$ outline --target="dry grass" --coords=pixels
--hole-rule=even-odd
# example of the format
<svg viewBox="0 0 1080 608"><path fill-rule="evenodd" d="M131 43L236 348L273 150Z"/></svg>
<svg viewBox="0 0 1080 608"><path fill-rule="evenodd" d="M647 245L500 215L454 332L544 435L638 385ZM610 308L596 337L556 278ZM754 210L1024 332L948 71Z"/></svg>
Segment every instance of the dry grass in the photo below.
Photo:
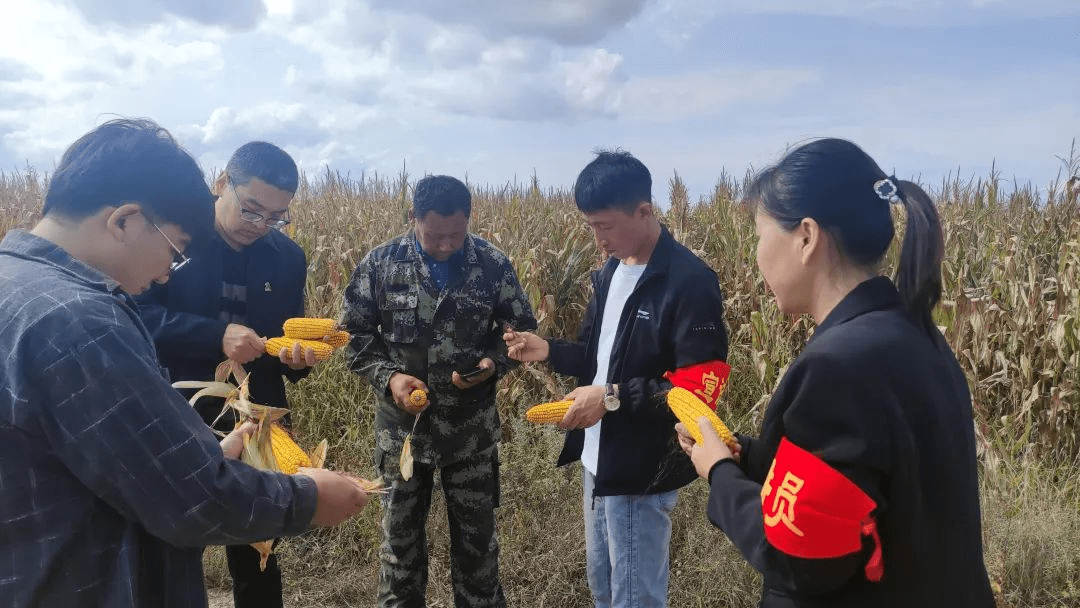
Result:
<svg viewBox="0 0 1080 608"><path fill-rule="evenodd" d="M936 315L969 378L974 399L982 470L986 561L1003 607L1074 606L1080 604L1080 408L1078 362L1080 351L1080 213L1075 192L1056 186L1041 194L1021 187L1003 197L996 174L973 182L950 181L935 189L946 233L945 294ZM553 467L562 434L521 421L527 406L561 396L570 386L542 365L528 365L514 372L500 387L498 405L504 421L500 531L503 579L511 606L587 606L579 473ZM719 412L733 430L753 433L774 383L810 333L811 322L781 317L753 262L754 240L751 222L734 204L745 181L722 175L711 196L693 203L676 175L669 182L667 222L677 237L709 262L721 277L731 338L732 378ZM566 191L542 188L534 181L525 185L475 186L473 229L510 254L541 321L541 334L573 335L588 297L586 276L601 258ZM329 172L304 181L294 206L293 236L309 254L308 303L310 316L337 316L344 284L366 250L405 229L411 177L349 179ZM290 606L371 605L377 579L378 505L338 529L315 531L283 543L279 549ZM676 511L672 547L671 605L679 606L755 606L760 579L704 517L705 486L697 482L683 491ZM371 471L373 399L369 389L335 357L290 391L298 434L311 442L330 439L330 467L366 473ZM30 171L0 176L0 231L33 223L40 205L42 176ZM430 606L452 606L449 584L448 540L443 501L437 496L428 526L431 553ZM222 553L211 549L207 558L207 581L213 588L229 585ZM895 265L896 251L891 251L885 267Z"/></svg>

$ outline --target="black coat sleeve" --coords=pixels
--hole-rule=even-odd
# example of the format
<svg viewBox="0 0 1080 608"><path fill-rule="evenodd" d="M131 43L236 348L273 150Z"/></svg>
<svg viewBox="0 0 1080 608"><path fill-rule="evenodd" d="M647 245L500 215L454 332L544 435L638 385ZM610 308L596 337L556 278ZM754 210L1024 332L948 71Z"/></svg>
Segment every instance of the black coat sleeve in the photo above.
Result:
<svg viewBox="0 0 1080 608"><path fill-rule="evenodd" d="M136 298L139 308L139 316L153 338L159 355L182 356L191 353L222 353L222 340L228 323L194 313L170 310L168 300L169 288L168 284L153 284L150 289Z"/></svg>
<svg viewBox="0 0 1080 608"><path fill-rule="evenodd" d="M305 316L305 306L306 292L305 288L306 280L306 257L301 250L300 255L300 267L296 273L289 279L298 283L291 291L292 304L291 309L293 318ZM294 383L298 382L309 374L311 370L310 366L298 369L294 369L283 363L278 362L281 373L290 381Z"/></svg>
<svg viewBox="0 0 1080 608"><path fill-rule="evenodd" d="M691 275L691 279L673 287L670 295L673 299L673 313L670 319L670 342L674 356L674 369L708 361L720 360L727 361L728 342L723 317L723 307L722 296L716 275L710 269L695 275ZM620 401L634 411L654 417L657 410L654 400L655 396L671 389L672 383L660 376L630 378L620 383ZM667 408L660 408L665 420L669 418Z"/></svg>
<svg viewBox="0 0 1080 608"><path fill-rule="evenodd" d="M876 514L888 508L883 495L885 479L891 469L887 417L876 411L881 402L880 390L875 391L874 381L850 362L822 357L799 359L786 374L769 407L765 428L782 431L763 446L764 438L753 442L753 451L769 449L769 460L774 456L781 436L816 455L853 482L877 503ZM765 535L761 493L763 479L751 478L738 466L722 462L711 471L708 518L727 534L747 560L765 576L766 585L793 595L811 596L832 592L860 575L870 553L866 542L863 551L831 559L801 559L786 554L770 544Z"/></svg>
<svg viewBox="0 0 1080 608"><path fill-rule="evenodd" d="M594 280L593 295L588 302L576 341L572 341L556 338L549 338L549 355L548 360L556 373L583 378L590 375L590 371L595 369L595 361L590 361L589 354L589 345L599 309L598 299L596 295L596 285Z"/></svg>

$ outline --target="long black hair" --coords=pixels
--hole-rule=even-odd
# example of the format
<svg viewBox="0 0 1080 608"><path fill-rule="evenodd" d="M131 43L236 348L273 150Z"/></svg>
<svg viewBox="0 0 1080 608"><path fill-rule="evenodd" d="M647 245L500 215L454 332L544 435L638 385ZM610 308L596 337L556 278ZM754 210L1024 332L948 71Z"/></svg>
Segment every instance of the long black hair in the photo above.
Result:
<svg viewBox="0 0 1080 608"><path fill-rule="evenodd" d="M906 210L907 222L896 278L896 284L905 308L913 318L930 328L932 324L931 312L941 295L941 263L943 258L944 244L938 212L928 194L914 182L899 180L885 173L870 156L852 142L840 139L826 138L807 143L788 153L780 162L757 175L748 189L743 201L751 210L758 209L777 220L785 230L792 230L805 218L812 218L832 236L842 256L861 267L876 267L885 255L895 234L889 203L902 204Z"/></svg>

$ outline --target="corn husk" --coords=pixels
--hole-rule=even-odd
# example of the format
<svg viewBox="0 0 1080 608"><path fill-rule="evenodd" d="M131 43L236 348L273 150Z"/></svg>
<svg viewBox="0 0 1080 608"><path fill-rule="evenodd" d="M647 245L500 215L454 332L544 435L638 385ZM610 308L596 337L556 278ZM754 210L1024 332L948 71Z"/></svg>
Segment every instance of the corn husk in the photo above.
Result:
<svg viewBox="0 0 1080 608"><path fill-rule="evenodd" d="M404 481L408 481L411 477L413 473L413 459L411 451L411 446L412 432L405 437L399 461L399 468L401 477Z"/></svg>
<svg viewBox="0 0 1080 608"><path fill-rule="evenodd" d="M320 469L325 467L324 465L328 448L328 443L326 439L323 439L309 455L312 463L312 468Z"/></svg>
<svg viewBox="0 0 1080 608"><path fill-rule="evenodd" d="M402 480L407 481L412 477L413 471L413 463L414 463L411 446L411 441L422 412L415 414L414 423L410 432L406 437L403 443L402 450L399 459L399 470ZM418 393L426 400L426 393L418 389L412 393L415 395Z"/></svg>
<svg viewBox="0 0 1080 608"><path fill-rule="evenodd" d="M251 402L248 386L249 376L242 366L228 359L217 367L214 380L209 382L193 381L180 381L172 384L177 389L199 389L189 400L192 406L202 396L214 396L224 398L226 403L214 423L231 409L238 413L240 420L251 420L257 422L256 432L245 438L240 460L255 468L262 470L281 472L272 448L271 437L274 423L281 419L290 410ZM324 438L309 455L313 468L324 468L328 449L328 443ZM249 544L260 554L260 570L264 570L268 559L272 553L273 539ZM381 479L370 481L350 475L348 477L366 492L372 493L385 492ZM228 382L231 376L237 384ZM220 436L225 434L216 431Z"/></svg>

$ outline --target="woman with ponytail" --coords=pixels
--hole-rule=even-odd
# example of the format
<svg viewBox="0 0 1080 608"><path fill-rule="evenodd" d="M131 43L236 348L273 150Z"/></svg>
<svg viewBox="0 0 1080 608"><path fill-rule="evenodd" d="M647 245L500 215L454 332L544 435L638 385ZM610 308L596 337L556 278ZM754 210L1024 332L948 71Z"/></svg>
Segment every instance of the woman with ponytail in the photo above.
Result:
<svg viewBox="0 0 1080 608"><path fill-rule="evenodd" d="M920 186L888 175L858 146L840 139L822 139L803 145L754 178L744 202L754 215L758 238L757 263L783 314L810 314L818 326L802 353L792 362L771 398L759 438L741 437L738 461L702 417L704 440L699 444L678 424L680 442L711 487L707 514L763 576L762 607L831 606L993 607L994 603L982 555L981 523L971 401L964 374L930 316L941 292L942 231L935 206ZM879 266L895 235L890 204L903 205L907 221L895 283L879 273Z"/></svg>

